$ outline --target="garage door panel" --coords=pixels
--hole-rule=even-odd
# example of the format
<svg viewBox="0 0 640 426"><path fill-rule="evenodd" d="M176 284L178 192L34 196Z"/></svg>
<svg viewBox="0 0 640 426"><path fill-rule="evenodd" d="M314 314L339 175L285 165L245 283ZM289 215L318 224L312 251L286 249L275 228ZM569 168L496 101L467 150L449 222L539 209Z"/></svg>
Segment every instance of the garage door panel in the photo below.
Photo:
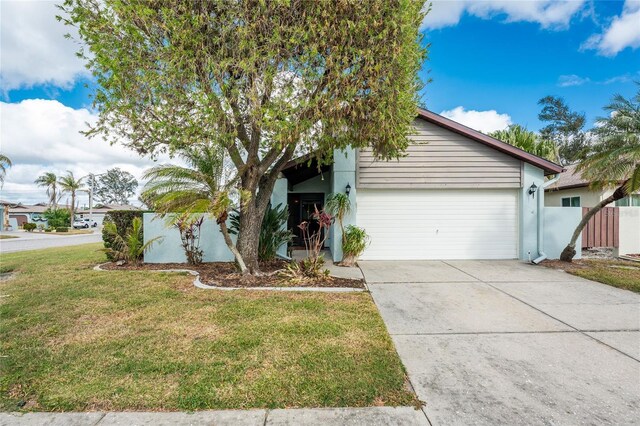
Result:
<svg viewBox="0 0 640 426"><path fill-rule="evenodd" d="M359 189L357 193L357 222L371 237L371 244L362 256L362 260L439 259L504 259L517 258L518 202L517 191L500 189L490 190L416 190Z"/></svg>

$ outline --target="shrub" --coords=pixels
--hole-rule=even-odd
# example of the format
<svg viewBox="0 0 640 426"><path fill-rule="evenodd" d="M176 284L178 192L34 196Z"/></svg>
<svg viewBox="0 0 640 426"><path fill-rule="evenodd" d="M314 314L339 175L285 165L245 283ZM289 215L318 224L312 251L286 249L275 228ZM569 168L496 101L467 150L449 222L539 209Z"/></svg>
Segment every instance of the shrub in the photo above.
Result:
<svg viewBox="0 0 640 426"><path fill-rule="evenodd" d="M342 247L343 251L343 259L342 264L345 266L353 266L357 260L358 256L361 255L369 243L369 237L364 229L358 227L353 225L346 226Z"/></svg>
<svg viewBox="0 0 640 426"><path fill-rule="evenodd" d="M54 228L61 227L65 227L69 225L70 221L70 211L65 208L59 208L55 209L49 208L42 215L47 219L48 226Z"/></svg>
<svg viewBox="0 0 640 426"><path fill-rule="evenodd" d="M24 223L23 228L25 231L30 232L31 232L37 228L37 225L34 223Z"/></svg>
<svg viewBox="0 0 640 426"><path fill-rule="evenodd" d="M111 222L104 224L104 228L112 240L111 247L103 249L111 260L129 262L137 265L147 250L156 242L161 239L157 236L146 243L143 240L143 223L141 217L134 217L130 226L126 231L123 238L115 223Z"/></svg>
<svg viewBox="0 0 640 426"><path fill-rule="evenodd" d="M119 210L114 210L106 214L103 221L102 237L105 250L108 259L112 261L117 259L112 258L109 249L114 248L115 237L107 231L107 224L111 223L114 224L118 232L118 234L121 238L125 238L128 230L132 227L133 221L136 218L140 218L142 223L143 211Z"/></svg>
<svg viewBox="0 0 640 426"><path fill-rule="evenodd" d="M45 232L49 233L53 231L53 228L49 227L48 227L44 229L44 233Z"/></svg>
<svg viewBox="0 0 640 426"><path fill-rule="evenodd" d="M68 232L69 230L69 228L67 227L56 227L55 230L57 232Z"/></svg>

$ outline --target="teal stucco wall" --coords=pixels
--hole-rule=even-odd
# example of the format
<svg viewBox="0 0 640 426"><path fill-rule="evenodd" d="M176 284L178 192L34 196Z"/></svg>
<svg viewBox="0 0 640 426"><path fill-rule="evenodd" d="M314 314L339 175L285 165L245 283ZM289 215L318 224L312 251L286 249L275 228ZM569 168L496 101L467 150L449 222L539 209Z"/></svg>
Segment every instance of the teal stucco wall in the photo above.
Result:
<svg viewBox="0 0 640 426"><path fill-rule="evenodd" d="M538 245L538 197L544 197L544 191L542 187L544 183L544 174L543 170L527 163L523 163L523 184L520 193L520 204L519 208L520 212L519 243L519 257L523 260L535 259L539 256ZM529 189L534 182L538 189L534 196L528 194ZM539 214L543 214L544 208L544 198L541 199L542 210Z"/></svg>
<svg viewBox="0 0 640 426"><path fill-rule="evenodd" d="M166 218L162 218L153 213L144 213L143 218L144 239L145 243L156 237L161 237L162 240L154 244L144 256L144 261L148 263L186 263L186 257L183 250L178 230L174 227L168 226ZM208 262L220 262L233 261L234 257L226 245L220 230L214 219L206 215L201 230L200 247L203 251L203 261ZM277 180L271 199L272 207L279 204L286 205L287 201L287 180L283 178ZM287 247L283 245L277 253L286 256ZM235 236L231 237L235 242Z"/></svg>
<svg viewBox="0 0 640 426"><path fill-rule="evenodd" d="M347 185L350 185L351 213L344 218L344 226L356 224L356 195L357 191L356 184L356 149L349 148L344 151L334 150L334 158L331 193L344 193ZM342 237L339 226L337 223L332 227L330 234L331 238L330 249L334 263L342 260Z"/></svg>
<svg viewBox="0 0 640 426"><path fill-rule="evenodd" d="M561 253L570 240L575 229L582 218L582 207L544 207L544 228L543 232L544 238L543 240L544 252L549 259L559 259ZM576 255L574 259L581 259L581 249L582 241L580 236L577 241L576 246Z"/></svg>

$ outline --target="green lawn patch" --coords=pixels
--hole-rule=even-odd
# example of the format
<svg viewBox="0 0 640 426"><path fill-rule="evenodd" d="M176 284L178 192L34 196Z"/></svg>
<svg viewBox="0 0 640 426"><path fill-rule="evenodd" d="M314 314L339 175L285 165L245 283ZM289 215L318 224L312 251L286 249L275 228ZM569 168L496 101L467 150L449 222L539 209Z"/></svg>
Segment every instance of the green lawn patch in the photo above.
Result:
<svg viewBox="0 0 640 426"><path fill-rule="evenodd" d="M99 244L86 245L3 255L2 266L19 272L14 279L0 282L0 380L0 409L7 410L191 410L208 409L396 405L416 405L415 396L406 389L404 370L375 306L368 293L338 294L200 290L192 286L192 277L178 274L139 272L101 272L91 270L95 264L104 260Z"/></svg>
<svg viewBox="0 0 640 426"><path fill-rule="evenodd" d="M0 240L5 239L12 239L19 238L18 236L8 235L0 235Z"/></svg>
<svg viewBox="0 0 640 426"><path fill-rule="evenodd" d="M546 261L542 263L547 266L562 269L569 273L580 277L599 282L616 287L640 293L640 263L636 262L621 260L597 259L582 259L580 260L575 260L571 263L556 261Z"/></svg>

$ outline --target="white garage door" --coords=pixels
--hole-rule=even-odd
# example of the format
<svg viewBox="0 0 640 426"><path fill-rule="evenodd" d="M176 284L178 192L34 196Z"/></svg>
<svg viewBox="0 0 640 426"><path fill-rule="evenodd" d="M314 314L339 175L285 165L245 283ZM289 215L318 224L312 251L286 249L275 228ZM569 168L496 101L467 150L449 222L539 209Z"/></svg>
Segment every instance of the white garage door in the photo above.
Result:
<svg viewBox="0 0 640 426"><path fill-rule="evenodd" d="M518 191L513 189L443 190L407 189L360 189L357 193L357 224L365 229L371 238L371 243L360 259L367 260L469 259L512 259L518 257Z"/></svg>

